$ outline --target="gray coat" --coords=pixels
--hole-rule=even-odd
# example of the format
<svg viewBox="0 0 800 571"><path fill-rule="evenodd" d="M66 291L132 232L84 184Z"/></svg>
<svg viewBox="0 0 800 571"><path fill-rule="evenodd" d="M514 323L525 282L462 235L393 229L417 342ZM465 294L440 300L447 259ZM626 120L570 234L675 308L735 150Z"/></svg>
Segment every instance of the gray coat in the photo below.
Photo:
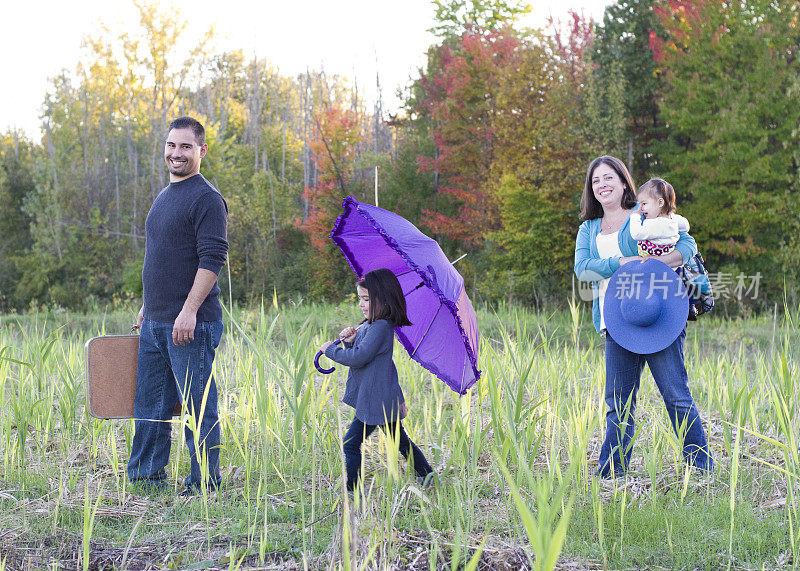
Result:
<svg viewBox="0 0 800 571"><path fill-rule="evenodd" d="M355 416L365 424L380 425L397 420L399 416L399 405L405 400L398 381L398 373L392 359L394 340L394 326L387 320L381 319L370 323L364 323L358 330L353 343L346 343L342 346L331 345L325 350L325 355L332 360L350 368L342 401L355 409Z"/></svg>

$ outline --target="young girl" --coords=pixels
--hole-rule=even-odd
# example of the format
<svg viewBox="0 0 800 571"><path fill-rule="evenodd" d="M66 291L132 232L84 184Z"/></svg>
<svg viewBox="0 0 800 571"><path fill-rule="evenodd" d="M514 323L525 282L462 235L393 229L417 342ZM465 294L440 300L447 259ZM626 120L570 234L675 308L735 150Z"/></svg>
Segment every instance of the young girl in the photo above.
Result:
<svg viewBox="0 0 800 571"><path fill-rule="evenodd" d="M350 368L342 401L355 409L355 416L344 438L343 445L347 475L347 490L352 493L361 478L361 443L379 426L389 435L399 435L399 451L408 459L409 450L413 450L413 464L419 484L429 485L433 477L433 471L422 452L407 436L400 420L405 416L405 402L392 356L394 343L394 328L409 325L405 301L400 284L394 274L388 268L369 271L356 285L360 308L365 318L357 330L352 327L345 328L339 335L345 346L337 346L330 342L325 343L319 348L328 358Z"/></svg>
<svg viewBox="0 0 800 571"><path fill-rule="evenodd" d="M634 211L630 216L630 231L633 238L638 241L638 251L641 256L658 256L672 252L679 238L679 232L689 232L689 223L686 218L675 213L675 193L673 187L662 179L654 178L643 184L638 190L636 197L639 203L639 211Z"/></svg>

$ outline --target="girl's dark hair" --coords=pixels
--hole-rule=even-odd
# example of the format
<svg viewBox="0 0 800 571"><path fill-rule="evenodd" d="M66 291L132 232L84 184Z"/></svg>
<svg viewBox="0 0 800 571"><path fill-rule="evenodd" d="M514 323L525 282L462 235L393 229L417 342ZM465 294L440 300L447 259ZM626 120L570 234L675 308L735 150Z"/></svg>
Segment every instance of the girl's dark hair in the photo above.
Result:
<svg viewBox="0 0 800 571"><path fill-rule="evenodd" d="M356 285L367 290L370 301L370 311L367 321L371 323L379 319L387 319L396 327L411 325L406 313L406 302L398 279L389 269L381 268L366 273Z"/></svg>
<svg viewBox="0 0 800 571"><path fill-rule="evenodd" d="M607 156L601 156L592 161L587 171L584 189L581 200L581 220L583 221L603 217L603 209L601 205L594 195L591 181L593 176L594 170L603 164L607 165L613 169L619 177L623 184L623 195L621 201L622 208L628 210L632 209L636 204L636 200L634 192L635 185L631 176L627 168L623 162L615 157Z"/></svg>
<svg viewBox="0 0 800 571"><path fill-rule="evenodd" d="M647 194L657 199L659 198L664 201L664 206L659 214L664 213L669 214L675 212L676 208L676 195L674 189L671 184L660 178L654 178L649 180L640 187L637 192L637 196L643 194Z"/></svg>

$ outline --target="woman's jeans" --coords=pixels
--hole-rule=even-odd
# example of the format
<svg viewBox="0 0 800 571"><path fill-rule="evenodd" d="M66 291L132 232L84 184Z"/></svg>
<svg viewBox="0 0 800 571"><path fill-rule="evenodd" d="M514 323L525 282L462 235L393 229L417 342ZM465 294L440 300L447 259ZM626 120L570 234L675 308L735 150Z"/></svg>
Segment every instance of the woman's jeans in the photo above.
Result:
<svg viewBox="0 0 800 571"><path fill-rule="evenodd" d="M383 425L371 425L365 424L357 418L354 418L343 440L343 446L347 475L347 481L346 486L348 491L353 491L356 487L361 476L362 457L361 452L361 444L378 426L389 436L399 435L399 449L404 458L408 459L409 450L413 450L413 466L417 475L423 477L433 471L419 447L409 439L400 421L388 423Z"/></svg>
<svg viewBox="0 0 800 571"><path fill-rule="evenodd" d="M635 429L635 412L641 375L646 362L661 394L674 429L679 439L683 436L683 455L687 463L703 470L713 471L713 460L709 453L706 437L698 411L688 386L688 376L684 361L684 345L686 332L685 327L676 340L668 347L657 353L642 355L630 352L619 345L607 333L605 345L606 378L605 399L608 408L606 433L600 454L598 474L604 477L624 474L629 464L633 447L632 440Z"/></svg>
<svg viewBox="0 0 800 571"><path fill-rule="evenodd" d="M214 488L220 483L219 466L220 430L218 420L218 401L216 384L211 372L216 349L220 342L223 329L223 321L198 322L195 329L194 340L184 345L175 345L172 340L173 323L157 322L145 319L142 324L139 341L137 383L134 402L135 431L127 472L130 480L164 486L167 476L165 470L170 454L172 417L175 405L179 402L193 418L195 427L199 426L197 437L200 447L200 458L207 469L207 484ZM202 480L194 432L188 424L185 428L185 437L191 462L191 471L184 483L190 487L199 487ZM208 392L201 420L199 420L207 383Z"/></svg>

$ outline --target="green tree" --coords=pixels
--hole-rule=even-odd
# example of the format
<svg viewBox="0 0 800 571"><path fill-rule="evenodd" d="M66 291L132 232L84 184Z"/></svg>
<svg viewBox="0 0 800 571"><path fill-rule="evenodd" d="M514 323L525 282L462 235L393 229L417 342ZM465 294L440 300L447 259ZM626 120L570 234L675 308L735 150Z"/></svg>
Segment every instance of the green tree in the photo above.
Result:
<svg viewBox="0 0 800 571"><path fill-rule="evenodd" d="M782 289L780 254L797 241L786 234L800 215L800 197L797 184L796 131L800 115L800 94L797 89L799 36L795 1L751 0L726 4L717 0L677 1L656 9L665 35L653 34L651 44L666 84L660 112L668 129L668 139L659 150L665 164L661 174L674 185L682 207L692 226L692 231L711 268L731 274L755 275L759 271L764 277L761 292L775 297Z"/></svg>
<svg viewBox="0 0 800 571"><path fill-rule="evenodd" d="M21 298L77 306L92 298L108 299L121 292L132 267L140 266L144 216L157 192L165 185L166 176L162 158L164 133L168 120L184 104L185 82L202 55L205 38L195 43L179 66L170 62L184 53L179 45L182 23L150 4L136 3L140 17L138 29L133 34L116 36L103 26L95 36L85 38L86 54L73 73L63 72L54 79L44 103L43 160L35 167L35 187L26 193L23 210L30 218L30 234L33 240L28 257L18 260L19 279L16 290Z"/></svg>
<svg viewBox="0 0 800 571"><path fill-rule="evenodd" d="M651 31L661 32L661 24L653 9L654 0L619 0L606 8L602 24L595 27L595 34L589 57L592 64L592 72L589 77L588 102L596 101L594 108L589 109L589 119L602 129L591 129L595 133L612 135L598 138L594 154L613 154L626 162L637 181L641 179L658 165L654 145L663 134L663 125L659 117L658 100L661 83L657 64L649 47Z"/></svg>
<svg viewBox="0 0 800 571"><path fill-rule="evenodd" d="M395 144L395 154L384 155L381 159L382 180L380 186L380 206L395 212L417 225L422 225L423 214L434 202L436 193L433 173L421 171L419 167L419 156L433 156L435 146L432 138L423 125L413 127L407 124L399 126Z"/></svg>
<svg viewBox="0 0 800 571"><path fill-rule="evenodd" d="M633 140L629 130L629 112L625 105L625 96L628 85L619 62L611 61L602 66L594 65L592 59L593 54L591 52L587 58L588 69L586 75L585 103L586 137L592 156L608 155L615 156L627 161L629 165L633 163Z"/></svg>
<svg viewBox="0 0 800 571"><path fill-rule="evenodd" d="M36 157L36 149L29 140L15 131L0 136L0 204L4 205L0 211L0 260L4 260L0 265L0 313L14 307L20 307L21 300L15 295L16 284L19 279L19 273L14 261L24 258L32 243L29 231L29 219L23 209L24 197L33 190L35 184L32 170Z"/></svg>

